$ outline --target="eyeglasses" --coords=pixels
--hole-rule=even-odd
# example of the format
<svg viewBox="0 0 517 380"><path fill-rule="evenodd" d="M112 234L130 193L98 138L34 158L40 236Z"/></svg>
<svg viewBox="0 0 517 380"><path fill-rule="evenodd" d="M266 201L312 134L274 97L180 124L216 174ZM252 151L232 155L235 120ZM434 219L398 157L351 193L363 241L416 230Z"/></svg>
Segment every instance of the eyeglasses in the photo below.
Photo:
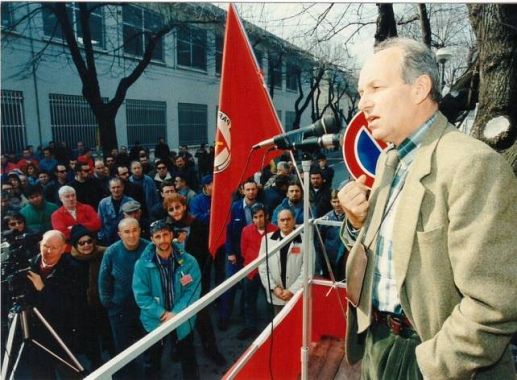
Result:
<svg viewBox="0 0 517 380"><path fill-rule="evenodd" d="M11 227L14 227L18 225L22 225L25 223L22 221L12 221L7 224Z"/></svg>
<svg viewBox="0 0 517 380"><path fill-rule="evenodd" d="M86 239L88 240L78 241L78 245L83 246L86 244L91 245L93 243L93 239Z"/></svg>

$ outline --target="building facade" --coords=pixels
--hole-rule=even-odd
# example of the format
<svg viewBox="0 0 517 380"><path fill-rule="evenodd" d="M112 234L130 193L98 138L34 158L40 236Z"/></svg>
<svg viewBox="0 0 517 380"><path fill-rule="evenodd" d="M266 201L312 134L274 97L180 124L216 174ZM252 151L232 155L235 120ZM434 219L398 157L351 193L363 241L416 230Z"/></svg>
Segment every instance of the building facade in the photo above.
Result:
<svg viewBox="0 0 517 380"><path fill-rule="evenodd" d="M18 151L25 145L46 146L49 141L64 141L71 147L81 140L88 146L98 146L98 129L96 120L89 105L82 96L82 84L55 15L39 3L2 2L1 106L2 110L2 152ZM118 144L130 146L137 140L142 145L154 146L160 136L173 148L184 145L212 144L215 137L223 43L224 22L195 23L201 16L191 9L205 7L218 16L227 12L207 3L191 5L190 9L182 10L185 22L180 23L165 34L154 50L151 62L140 77L129 89L116 117ZM105 5L90 3L90 27L100 88L104 101L112 98L121 79L129 74L142 58L146 44L147 33L171 22L171 14L177 14L165 8L178 5L173 3L147 4L130 3ZM274 47L284 44L279 38L261 30L261 42L253 47L267 83L273 82L275 87L273 101L280 120L287 130L291 129L294 118L294 104L298 95L297 84L293 78L293 64L289 58L289 51L285 49L279 59ZM75 39L82 50L83 36L78 3L66 3L67 13L72 25ZM310 109L302 113L301 126L311 124Z"/></svg>

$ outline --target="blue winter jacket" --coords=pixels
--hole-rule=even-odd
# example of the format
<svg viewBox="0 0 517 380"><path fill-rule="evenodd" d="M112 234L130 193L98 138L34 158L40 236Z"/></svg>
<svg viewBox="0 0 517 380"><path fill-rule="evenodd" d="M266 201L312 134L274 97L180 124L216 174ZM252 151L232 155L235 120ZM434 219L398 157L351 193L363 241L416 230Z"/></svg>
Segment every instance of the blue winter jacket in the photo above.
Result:
<svg viewBox="0 0 517 380"><path fill-rule="evenodd" d="M288 198L286 197L275 209L271 220L273 224L278 225L278 215L282 209L290 208L294 212L295 220L297 225L303 224L303 199L298 204L294 205L290 203Z"/></svg>
<svg viewBox="0 0 517 380"><path fill-rule="evenodd" d="M160 318L166 310L164 306L165 300L160 277L160 272L153 258L155 256L156 248L154 244L149 245L135 265L132 287L136 302L140 308L140 319L146 331L149 332L160 326ZM180 312L199 299L201 290L201 273L197 262L195 258L186 252L181 253L176 249L174 249L174 270L173 277L174 304L171 311L176 314ZM195 326L196 317L194 316L177 328L177 335L180 340L190 334ZM181 285L181 277L190 275L192 279L187 285Z"/></svg>

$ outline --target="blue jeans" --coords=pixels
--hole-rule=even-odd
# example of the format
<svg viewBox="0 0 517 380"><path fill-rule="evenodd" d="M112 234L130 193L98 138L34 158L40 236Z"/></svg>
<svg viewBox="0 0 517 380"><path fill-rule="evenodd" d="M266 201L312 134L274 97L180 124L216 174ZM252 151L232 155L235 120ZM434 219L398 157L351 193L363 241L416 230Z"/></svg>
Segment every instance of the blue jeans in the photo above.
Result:
<svg viewBox="0 0 517 380"><path fill-rule="evenodd" d="M132 312L124 311L113 315L109 315L109 318L113 336L113 340L115 348L115 352L118 354L138 340L143 337L144 333L139 317L138 311Z"/></svg>
<svg viewBox="0 0 517 380"><path fill-rule="evenodd" d="M235 296L236 289L238 285L235 285L224 293L219 299L218 304L218 310L219 318L222 319L229 320L231 316L233 308ZM242 264L239 258L235 264L230 263L228 259L225 266L226 280L242 269Z"/></svg>
<svg viewBox="0 0 517 380"><path fill-rule="evenodd" d="M244 291L243 295L244 299L244 314L245 326L246 328L255 329L257 328L257 299L259 292L262 287L260 277L257 273L256 277L250 280L247 276L243 281L244 285Z"/></svg>

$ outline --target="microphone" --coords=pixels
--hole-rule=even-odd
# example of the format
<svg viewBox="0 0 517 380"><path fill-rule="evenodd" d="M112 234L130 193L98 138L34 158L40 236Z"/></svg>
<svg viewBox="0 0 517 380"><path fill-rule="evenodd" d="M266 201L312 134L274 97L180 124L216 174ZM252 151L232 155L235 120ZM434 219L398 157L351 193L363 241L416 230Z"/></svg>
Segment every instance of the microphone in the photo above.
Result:
<svg viewBox="0 0 517 380"><path fill-rule="evenodd" d="M341 134L325 134L319 137L312 137L305 139L298 143L294 142L288 147L283 149L297 150L300 151L311 152L320 150L321 148L329 150L332 150L341 146L342 136Z"/></svg>
<svg viewBox="0 0 517 380"><path fill-rule="evenodd" d="M339 131L340 126L333 115L329 115L324 117L312 124L306 127L284 133L263 141L253 146L252 149L255 150L265 147L274 146L278 149L291 149L292 145L296 142L300 143L301 140L312 136L321 136L325 134L331 134Z"/></svg>

